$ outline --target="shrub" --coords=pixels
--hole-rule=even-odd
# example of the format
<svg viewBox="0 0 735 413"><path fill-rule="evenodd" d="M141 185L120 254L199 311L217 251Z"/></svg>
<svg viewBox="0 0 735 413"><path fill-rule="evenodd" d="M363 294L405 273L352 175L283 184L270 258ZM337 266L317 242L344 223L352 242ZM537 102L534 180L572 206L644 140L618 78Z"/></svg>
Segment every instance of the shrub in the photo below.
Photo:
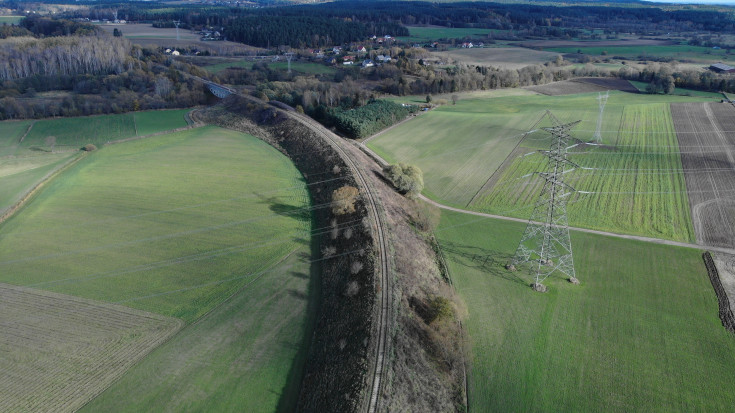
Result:
<svg viewBox="0 0 735 413"><path fill-rule="evenodd" d="M336 215L342 215L355 212L355 202L359 193L358 188L346 185L334 191L332 197L332 212Z"/></svg>
<svg viewBox="0 0 735 413"><path fill-rule="evenodd" d="M91 144L87 144L81 149L88 152L89 152L97 150L97 147L93 144L89 143Z"/></svg>
<svg viewBox="0 0 735 413"><path fill-rule="evenodd" d="M433 231L437 228L441 218L441 210L437 207L419 200L420 201L413 201L411 219L412 222L420 231L429 232Z"/></svg>
<svg viewBox="0 0 735 413"><path fill-rule="evenodd" d="M383 171L387 179L390 180L396 189L410 198L416 197L423 190L424 184L422 171L417 167L418 166L400 163L386 166Z"/></svg>

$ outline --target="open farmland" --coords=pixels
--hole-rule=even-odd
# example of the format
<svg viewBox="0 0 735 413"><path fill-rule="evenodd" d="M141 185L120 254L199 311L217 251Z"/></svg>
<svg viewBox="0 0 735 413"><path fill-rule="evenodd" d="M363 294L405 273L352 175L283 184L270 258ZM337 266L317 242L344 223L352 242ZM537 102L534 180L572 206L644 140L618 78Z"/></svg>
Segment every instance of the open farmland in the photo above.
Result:
<svg viewBox="0 0 735 413"><path fill-rule="evenodd" d="M542 64L556 59L559 53L540 51L516 47L495 47L493 48L476 48L454 49L448 51L436 52L432 52L431 55L442 60L453 60L471 65L490 66L502 68L515 69L535 64Z"/></svg>
<svg viewBox="0 0 735 413"><path fill-rule="evenodd" d="M98 26L111 34L115 29L122 31L124 37L128 39L133 43L145 46L177 48L175 47L186 48L194 47L201 51L206 50L214 54L223 55L235 55L254 54L260 49L243 44L229 41L202 41L201 36L195 32L184 29L179 29L179 40L177 40L177 30L174 28L156 28L149 24L101 24Z"/></svg>
<svg viewBox="0 0 735 413"><path fill-rule="evenodd" d="M686 188L676 136L668 104L660 103L624 106L615 141L608 146L582 146L570 151L569 159L584 168L568 175L566 181L579 191L569 202L568 211L571 225L611 231L616 231L686 241L694 240L694 232L689 216ZM496 213L533 205L544 183L543 179L527 176L536 171L544 170L547 159L539 154L517 158L503 171L502 176L494 187L480 194L471 205L475 209ZM521 217L530 216L530 210L526 209L509 214Z"/></svg>
<svg viewBox="0 0 735 413"><path fill-rule="evenodd" d="M115 115L106 115L82 117L45 119L36 121L30 131L21 144L21 148L40 150L50 150L46 140L50 136L55 136L55 150L76 150L88 143L93 143L99 147L107 142L127 138L165 131L186 126L185 115L189 110L169 110L138 112Z"/></svg>
<svg viewBox="0 0 735 413"><path fill-rule="evenodd" d="M446 256L455 287L467 306L469 314L466 321L471 349L469 378L470 411L603 411L614 412L729 411L735 401L735 393L723 390L723 383L735 383L735 341L719 322L717 302L699 251L572 232L577 274L582 284L576 287L558 276L545 281L551 290L545 294L534 293L529 287L530 275L507 271L502 267L513 253L524 229L524 224L475 217L445 211L437 235Z"/></svg>
<svg viewBox="0 0 735 413"><path fill-rule="evenodd" d="M246 283L248 274L264 270L295 248L293 239L308 236L308 213L300 209L309 203L300 176L285 157L275 156L268 145L238 133L208 127L109 147L93 154L55 180L20 213L5 223L0 231L0 257L1 281L112 302L121 302L133 307L193 321ZM253 181L264 170L274 170L273 175ZM278 188L293 188L279 193Z"/></svg>
<svg viewBox="0 0 735 413"><path fill-rule="evenodd" d="M0 24L18 25L17 24L25 17L23 16L0 16Z"/></svg>
<svg viewBox="0 0 735 413"><path fill-rule="evenodd" d="M581 46L563 47L550 47L543 50L550 52L562 53L564 54L581 52L586 55L601 56L604 52L606 56L623 57L629 59L664 58L676 60L683 60L695 62L722 62L731 63L735 61L735 55L727 54L725 49L713 49L709 47L700 46L680 45L608 46L602 46L590 44L588 47Z"/></svg>
<svg viewBox="0 0 735 413"><path fill-rule="evenodd" d="M317 63L307 62L291 61L291 71L307 74L332 74L336 72L336 68ZM229 68L251 68L255 62L251 60L241 60L237 61L232 61L204 66L205 69L211 73L216 73ZM267 64L269 68L283 71L288 70L288 62L282 61L273 62L266 60L262 62Z"/></svg>
<svg viewBox="0 0 735 413"><path fill-rule="evenodd" d="M689 201L697 242L704 244L735 248L735 119L735 109L731 104L709 103L672 104L673 116L679 143L682 149L681 157L689 195Z"/></svg>
<svg viewBox="0 0 735 413"><path fill-rule="evenodd" d="M178 320L118 306L52 293L0 284L0 353L0 368L4 372L0 382L0 410L5 412L36 411L74 412L121 376L124 372L179 329L182 323Z"/></svg>
<svg viewBox="0 0 735 413"><path fill-rule="evenodd" d="M409 36L405 37L398 37L398 39L408 42L427 42L442 39L465 39L463 38L480 39L487 38L490 33L500 32L501 30L476 28L451 28L440 26L408 26Z"/></svg>
<svg viewBox="0 0 735 413"><path fill-rule="evenodd" d="M601 92L611 90L618 90L633 93L640 91L628 81L623 79L609 78L579 78L571 80L554 82L548 84L528 87L528 89L541 94L554 96L594 92Z"/></svg>
<svg viewBox="0 0 735 413"><path fill-rule="evenodd" d="M168 408L175 404L185 410L198 406L221 406L223 410L274 411L278 405L288 410L294 405L313 320L313 285L310 269L311 226L309 199L301 176L288 159L262 141L240 133L211 126L107 147L91 154L49 184L30 204L0 227L0 281L110 302L179 318L192 324L139 364L111 388L94 406L112 406L103 410ZM166 381L158 380L162 371L171 373ZM129 392L124 400L114 395Z"/></svg>
<svg viewBox="0 0 735 413"><path fill-rule="evenodd" d="M563 121L583 120L573 131L574 137L589 141L595 132L598 116L597 93L556 96L543 96L526 92L525 95L461 98L456 105L442 106L395 127L368 142L368 146L390 162L406 162L418 165L424 171L425 185L424 194L435 200L452 206L528 218L535 201L533 192L523 190L534 183L533 176L522 180L506 180L496 192L510 196L522 189L526 200L516 199L511 203L492 201L487 197L509 166L517 162L541 162L541 157L537 155L516 159L522 155L548 146L548 134L539 131L528 135L522 145L518 145L523 133L529 131L548 108ZM635 145L677 144L667 108L655 105L650 108L649 116L665 118L646 119L643 112L632 109L626 125L622 125L624 109L630 106L653 103L701 101L706 99L675 96L634 94L611 91L603 116L601 131L603 143L611 145L625 141ZM608 211L604 222L597 222L599 212L578 208L576 217L572 214L572 223L597 225L612 229L659 235L668 234L679 239L690 239L687 213L671 220L679 225L675 228L669 222L663 229L660 222L668 222L668 215L660 213L655 224L649 224L644 231L631 224L647 209L664 202L664 198L682 200L686 204L686 193L660 195L650 194L644 196L652 202L634 203L636 219L630 215L630 210ZM611 149L595 148L596 155L579 155L579 162L600 162L604 164L590 166L612 168L624 159L618 154L608 162L602 153ZM604 171L583 171L608 176L602 182L612 183L613 177L635 180L635 171L614 171L619 175L609 175ZM680 171L655 172L646 170L647 182L656 176L668 184L675 178L666 177L669 172L682 176ZM655 160L675 164L676 154L670 154ZM610 208L617 208L614 194L608 194ZM587 205L595 205L597 195L588 194ZM678 203L667 207L667 211L681 211ZM654 186L646 191L653 192L662 185L655 179ZM634 147L612 151L618 153L629 153ZM621 199L631 199L629 195L619 194ZM585 218L587 213L596 217Z"/></svg>

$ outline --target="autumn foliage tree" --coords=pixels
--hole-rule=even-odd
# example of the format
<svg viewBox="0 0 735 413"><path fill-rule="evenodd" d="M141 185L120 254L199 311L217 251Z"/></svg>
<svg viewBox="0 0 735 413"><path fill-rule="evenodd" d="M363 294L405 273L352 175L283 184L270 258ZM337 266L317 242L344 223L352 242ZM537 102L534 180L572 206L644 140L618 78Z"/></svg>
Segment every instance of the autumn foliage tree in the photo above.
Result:
<svg viewBox="0 0 735 413"><path fill-rule="evenodd" d="M334 191L332 197L332 212L336 215L343 215L355 212L355 203L359 193L358 189L352 186L346 185Z"/></svg>

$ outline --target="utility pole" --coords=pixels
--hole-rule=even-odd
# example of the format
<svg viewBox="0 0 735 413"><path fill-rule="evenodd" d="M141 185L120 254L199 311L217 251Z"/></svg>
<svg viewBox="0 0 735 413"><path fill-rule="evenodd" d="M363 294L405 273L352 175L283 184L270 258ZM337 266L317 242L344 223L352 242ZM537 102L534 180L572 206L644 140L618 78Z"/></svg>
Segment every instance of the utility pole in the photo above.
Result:
<svg viewBox="0 0 735 413"><path fill-rule="evenodd" d="M599 112L596 131L593 137L593 141L597 143L601 143L601 130L603 114L605 105L609 96L609 91L607 91L605 95L598 93L598 97L597 99L599 103Z"/></svg>
<svg viewBox="0 0 735 413"><path fill-rule="evenodd" d="M179 41L179 26L181 22L180 20L176 20L172 22L175 24L176 30L176 40Z"/></svg>
<svg viewBox="0 0 735 413"><path fill-rule="evenodd" d="M576 189L564 182L565 175L579 166L567 159L568 144L574 139L569 135L569 130L581 121L562 124L549 112L547 112L555 126L542 128L554 137L550 150L538 151L549 159L549 170L538 174L546 181L544 185L514 256L507 268L514 271L520 264L531 263L536 266L536 275L532 286L535 291L546 292L546 287L541 283L556 270L566 275L571 283L578 284L574 267L572 248L569 234L567 214L567 202Z"/></svg>
<svg viewBox="0 0 735 413"><path fill-rule="evenodd" d="M291 60L293 59L294 55L294 53L290 52L286 52L285 55L287 59L288 65L288 72L290 75L291 71Z"/></svg>

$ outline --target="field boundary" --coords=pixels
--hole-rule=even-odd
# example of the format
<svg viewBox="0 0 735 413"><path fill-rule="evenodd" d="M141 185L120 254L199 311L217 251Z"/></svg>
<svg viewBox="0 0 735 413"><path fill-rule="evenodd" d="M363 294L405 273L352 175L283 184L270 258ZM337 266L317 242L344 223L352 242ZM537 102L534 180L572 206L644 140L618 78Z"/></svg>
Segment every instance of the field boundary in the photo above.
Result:
<svg viewBox="0 0 735 413"><path fill-rule="evenodd" d="M710 252L703 253L703 258L708 274L711 283L717 297L719 310L719 317L724 328L730 332L735 334L735 317L733 314L728 297L723 286L717 269Z"/></svg>
<svg viewBox="0 0 735 413"><path fill-rule="evenodd" d="M87 152L81 152L80 154L55 168L44 176L42 179L22 195L18 202L9 207L4 211L0 211L2 213L0 216L0 225L11 217L18 211L40 191L44 185L82 159L86 157Z"/></svg>
<svg viewBox="0 0 735 413"><path fill-rule="evenodd" d="M26 131L21 137L18 142L19 144L23 142L23 141L30 132L33 127L37 121L35 120L33 120L29 125Z"/></svg>
<svg viewBox="0 0 735 413"><path fill-rule="evenodd" d="M193 124L183 127L177 128L165 131L157 132L150 134L139 136L135 136L111 141L107 141L104 145L112 145L132 141L154 137L185 131L187 130L201 127L206 125L200 124ZM137 127L136 129L136 135L137 133Z"/></svg>

